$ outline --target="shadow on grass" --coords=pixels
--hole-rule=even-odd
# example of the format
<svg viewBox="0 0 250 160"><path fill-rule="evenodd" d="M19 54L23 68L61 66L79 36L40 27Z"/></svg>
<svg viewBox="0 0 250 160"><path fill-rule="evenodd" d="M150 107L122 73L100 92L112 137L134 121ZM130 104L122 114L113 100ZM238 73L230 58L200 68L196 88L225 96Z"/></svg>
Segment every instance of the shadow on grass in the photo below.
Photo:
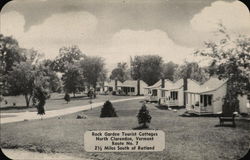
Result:
<svg viewBox="0 0 250 160"><path fill-rule="evenodd" d="M222 125L218 124L214 126L217 127L228 127L235 128L237 127L232 124L224 124Z"/></svg>
<svg viewBox="0 0 250 160"><path fill-rule="evenodd" d="M5 106L7 107L2 107L1 106L0 111L13 110L20 110L25 109L36 108L33 106L28 106L30 107L24 106Z"/></svg>
<svg viewBox="0 0 250 160"><path fill-rule="evenodd" d="M136 130L150 130L151 128L150 129L148 125L143 125L139 126L131 129Z"/></svg>
<svg viewBox="0 0 250 160"><path fill-rule="evenodd" d="M162 105L158 105L158 104L154 106L157 108L163 110L168 110L168 106Z"/></svg>
<svg viewBox="0 0 250 160"><path fill-rule="evenodd" d="M71 102L72 101L79 100L89 100L90 98L88 96L84 95L82 96L70 97ZM50 100L64 100L64 97L60 98L54 98Z"/></svg>

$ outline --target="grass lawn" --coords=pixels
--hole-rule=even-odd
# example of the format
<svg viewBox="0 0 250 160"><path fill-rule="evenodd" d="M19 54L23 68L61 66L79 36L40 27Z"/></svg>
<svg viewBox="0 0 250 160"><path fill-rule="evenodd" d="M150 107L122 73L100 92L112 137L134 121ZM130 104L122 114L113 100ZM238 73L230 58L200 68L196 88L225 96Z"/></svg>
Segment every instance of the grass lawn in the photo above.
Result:
<svg viewBox="0 0 250 160"><path fill-rule="evenodd" d="M54 93L50 96L52 97L46 101L45 110L53 110L66 108L71 107L84 105L89 104L90 98L85 95L76 95L76 97L71 97L71 101L67 104L65 100L64 99L64 94L60 94ZM0 110L2 113L13 112L21 112L28 111L35 112L38 110L34 107L26 107L26 103L24 97L25 96L11 96L7 97L3 97L8 101L8 105L3 102L1 104ZM92 100L93 103L98 102L104 101L108 99L113 100L132 97L130 96L117 96L101 95L97 95L97 98ZM13 106L14 101L16 104L16 106ZM30 102L30 106L32 103L33 102Z"/></svg>
<svg viewBox="0 0 250 160"><path fill-rule="evenodd" d="M191 160L200 159L238 159L245 155L249 148L250 142L250 128L249 121L236 121L237 128L227 127L215 127L219 122L218 118L214 117L184 117L178 116L184 112L184 109L176 111L162 110L157 108L153 105L148 105L152 117L152 121L150 125L150 129L159 129L165 132L165 136L166 149L162 152L152 152L138 153L134 152L126 153L89 153L84 151L84 138L83 140L84 131L90 130L101 129L109 130L110 129L131 129L137 126L137 120L136 115L141 106L140 100L133 100L131 101L115 103L114 106L119 117L115 118L99 118L101 107L91 110L77 113L64 116L60 119L54 118L41 120L20 122L1 125L1 148L20 148L28 150L48 153L52 152L57 153L62 153L79 157L97 159L151 159L187 159ZM83 114L87 115L87 119L76 119L77 114Z"/></svg>

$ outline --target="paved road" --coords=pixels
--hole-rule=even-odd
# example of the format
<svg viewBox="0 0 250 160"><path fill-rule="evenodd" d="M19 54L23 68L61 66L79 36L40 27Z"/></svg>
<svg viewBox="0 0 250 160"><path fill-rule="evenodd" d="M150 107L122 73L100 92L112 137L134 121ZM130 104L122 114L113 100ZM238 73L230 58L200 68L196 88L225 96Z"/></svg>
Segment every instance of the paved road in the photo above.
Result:
<svg viewBox="0 0 250 160"><path fill-rule="evenodd" d="M48 118L60 116L77 112L85 110L89 110L89 109L101 106L105 103L104 102L100 102L98 103L94 103L90 105L79 106L55 110L46 111L46 113L43 117L43 119ZM0 115L12 116L10 117L0 117L0 123L2 124L16 122L27 120L33 120L42 118L38 115L37 116L37 112L30 112L26 111L28 112L9 113L0 113ZM136 97L132 98L115 100L111 100L112 103L115 103L125 101L140 99L141 99L145 98L141 96L140 97Z"/></svg>

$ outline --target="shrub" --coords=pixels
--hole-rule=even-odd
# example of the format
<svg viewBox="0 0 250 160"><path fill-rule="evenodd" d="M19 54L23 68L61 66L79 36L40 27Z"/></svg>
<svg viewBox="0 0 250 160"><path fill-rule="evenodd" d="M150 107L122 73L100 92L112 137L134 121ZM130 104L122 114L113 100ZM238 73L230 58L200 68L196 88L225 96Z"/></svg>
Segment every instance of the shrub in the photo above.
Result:
<svg viewBox="0 0 250 160"><path fill-rule="evenodd" d="M116 91L112 91L112 95L116 95Z"/></svg>
<svg viewBox="0 0 250 160"><path fill-rule="evenodd" d="M139 125L143 124L142 125L142 128L148 128L148 125L146 124L151 122L151 118L152 118L149 113L145 104L143 104L137 115Z"/></svg>
<svg viewBox="0 0 250 160"><path fill-rule="evenodd" d="M111 102L110 101L106 101L103 106L101 110L101 116L100 114L101 119L103 117L117 117L116 111L115 110Z"/></svg>
<svg viewBox="0 0 250 160"><path fill-rule="evenodd" d="M65 101L67 101L67 103L70 102L70 96L67 92L64 97Z"/></svg>

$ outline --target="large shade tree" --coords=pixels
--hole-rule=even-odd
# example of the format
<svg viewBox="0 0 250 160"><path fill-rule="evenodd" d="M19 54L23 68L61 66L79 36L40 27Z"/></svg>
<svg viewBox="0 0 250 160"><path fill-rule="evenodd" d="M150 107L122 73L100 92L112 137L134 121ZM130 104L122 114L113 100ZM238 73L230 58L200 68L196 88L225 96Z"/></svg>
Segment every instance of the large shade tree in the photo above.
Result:
<svg viewBox="0 0 250 160"><path fill-rule="evenodd" d="M197 81L201 83L205 82L209 77L209 73L208 75L206 68L201 68L197 62L189 62L185 61L184 64L179 66L176 70L174 74L174 79L175 81L181 79L192 79Z"/></svg>
<svg viewBox="0 0 250 160"><path fill-rule="evenodd" d="M177 69L178 65L174 63L171 61L167 63L165 63L163 64L162 69L163 78L168 79L173 81L174 79L174 74Z"/></svg>
<svg viewBox="0 0 250 160"><path fill-rule="evenodd" d="M67 47L63 47L59 49L59 56L56 57L52 64L53 70L63 73L67 72L68 67L70 64L74 64L78 62L86 57L79 48L79 47L75 45L73 46Z"/></svg>
<svg viewBox="0 0 250 160"><path fill-rule="evenodd" d="M12 37L6 36L5 36L2 34L0 34L0 94L2 94L6 93L6 80L8 73L8 72L12 70L12 66L16 63L20 63L23 59L24 61L24 56L22 52L24 50L20 48L17 40Z"/></svg>
<svg viewBox="0 0 250 160"><path fill-rule="evenodd" d="M210 75L217 75L221 79L228 79L227 88L227 94L224 100L223 110L234 110L239 111L239 103L238 99L237 99L239 95L246 94L250 92L250 37L245 36L241 35L236 36L236 38L232 38L224 26L220 24L219 31L222 37L219 41L211 42L205 42L205 46L204 49L197 50L195 54L208 57L211 61L210 68Z"/></svg>
<svg viewBox="0 0 250 160"><path fill-rule="evenodd" d="M105 80L106 78L107 70L106 72L105 66L104 59L100 57L91 56L87 56L82 60L80 62L80 68L84 77L85 81L86 82L93 87L96 88L97 82L101 82Z"/></svg>
<svg viewBox="0 0 250 160"><path fill-rule="evenodd" d="M64 87L64 89L66 92L67 93L73 93L73 94L75 98L75 94L79 91L80 91L83 86L84 81L83 80L83 76L79 67L79 65L75 64L71 64L66 68L68 68L66 72L65 73L64 75L63 73L62 79Z"/></svg>
<svg viewBox="0 0 250 160"><path fill-rule="evenodd" d="M125 80L129 79L129 72L128 68L127 63L123 63L121 62L117 64L117 67L112 70L110 77L110 79L114 80L118 80L122 82L127 81Z"/></svg>
<svg viewBox="0 0 250 160"><path fill-rule="evenodd" d="M144 81L149 85L153 85L155 83L161 78L162 78L162 66L163 62L162 57L161 57L157 55L144 55L142 56L136 56L133 58L131 58L131 77L136 80L139 79L143 80Z"/></svg>
<svg viewBox="0 0 250 160"><path fill-rule="evenodd" d="M25 60L20 62L21 63L14 63L12 67L11 71L8 72L7 81L8 90L11 95L24 95L26 103L27 108L28 107L30 106L30 102L34 95L36 90L40 90L46 92L47 96L49 93L49 89L50 77L46 71L44 67L44 65L40 64L39 60L41 55L36 51L32 49L31 50L27 50L25 53Z"/></svg>

